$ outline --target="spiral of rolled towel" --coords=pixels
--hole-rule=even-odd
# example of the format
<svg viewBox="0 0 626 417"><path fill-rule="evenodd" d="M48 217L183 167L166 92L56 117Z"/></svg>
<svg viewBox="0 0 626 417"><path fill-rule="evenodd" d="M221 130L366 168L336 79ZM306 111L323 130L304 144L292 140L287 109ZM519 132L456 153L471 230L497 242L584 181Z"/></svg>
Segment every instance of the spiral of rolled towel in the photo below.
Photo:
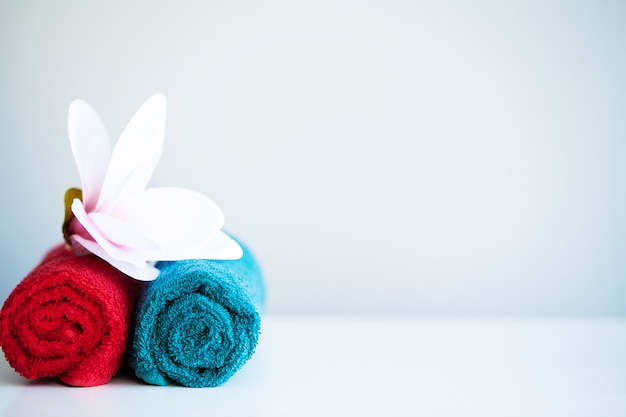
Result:
<svg viewBox="0 0 626 417"><path fill-rule="evenodd" d="M203 260L190 260L162 262L156 265L161 271L159 277L146 285L138 303L129 361L137 376L149 383L157 385L176 383L191 387L211 387L221 385L240 369L253 354L258 341L260 330L260 319L265 297L265 289L260 269L249 249L239 242L243 250L243 257L233 261Z"/></svg>
<svg viewBox="0 0 626 417"><path fill-rule="evenodd" d="M50 251L41 262L19 283L6 300L0 312L0 344L9 364L20 374L29 379L48 377L57 377L67 384L75 386L91 386L105 384L114 376L123 363L131 323L141 283L129 278L102 260L92 255L75 256L62 244Z"/></svg>

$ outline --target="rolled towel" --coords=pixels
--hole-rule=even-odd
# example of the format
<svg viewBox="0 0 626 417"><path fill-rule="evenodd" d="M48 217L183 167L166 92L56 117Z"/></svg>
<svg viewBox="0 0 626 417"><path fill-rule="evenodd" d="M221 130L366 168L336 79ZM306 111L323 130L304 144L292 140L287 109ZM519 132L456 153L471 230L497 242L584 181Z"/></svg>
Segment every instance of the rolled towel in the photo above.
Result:
<svg viewBox="0 0 626 417"><path fill-rule="evenodd" d="M39 265L32 270L15 288L5 302L0 313L0 343L8 362L18 373L27 378L57 377L65 383L75 386L93 386L107 383L115 374L124 362L124 355L140 284L93 255L75 256L62 244L50 251Z"/></svg>
<svg viewBox="0 0 626 417"><path fill-rule="evenodd" d="M260 314L264 303L265 291L261 272L253 256L242 244L243 258L233 261L193 260L162 262L157 265L161 272L156 280L148 283L139 299L129 361L137 376L150 384L161 385L176 383L191 387L211 387L221 385L240 369L255 351L260 330Z"/></svg>

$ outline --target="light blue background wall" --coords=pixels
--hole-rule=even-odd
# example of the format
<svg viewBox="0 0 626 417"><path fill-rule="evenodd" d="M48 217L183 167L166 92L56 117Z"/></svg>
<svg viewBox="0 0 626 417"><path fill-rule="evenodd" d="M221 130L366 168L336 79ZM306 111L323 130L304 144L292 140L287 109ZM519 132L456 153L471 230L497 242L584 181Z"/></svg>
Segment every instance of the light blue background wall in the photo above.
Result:
<svg viewBox="0 0 626 417"><path fill-rule="evenodd" d="M1 295L2 300L51 245L61 240L64 189L79 185L66 134L66 110L72 98L84 98L98 110L115 139L143 100L159 90L167 95L169 106L165 153L151 184L186 186L210 195L226 212L227 228L247 240L255 249L265 269L270 290L269 313L383 313L523 315L625 315L626 306L626 2L620 1L291 1L100 1L1 1L0 8L0 230Z"/></svg>

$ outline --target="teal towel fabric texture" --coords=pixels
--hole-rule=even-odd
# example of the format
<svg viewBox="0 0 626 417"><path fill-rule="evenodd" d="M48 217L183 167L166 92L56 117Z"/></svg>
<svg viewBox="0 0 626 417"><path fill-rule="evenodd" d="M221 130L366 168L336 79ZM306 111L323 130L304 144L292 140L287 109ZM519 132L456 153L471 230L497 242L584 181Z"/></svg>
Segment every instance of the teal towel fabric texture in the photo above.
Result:
<svg viewBox="0 0 626 417"><path fill-rule="evenodd" d="M129 362L138 377L151 384L164 385L175 383L191 387L212 387L221 385L240 369L255 351L260 331L260 320L265 298L265 289L261 272L257 263L247 247L241 245L244 253L241 259L233 261L195 260L161 262L157 266L161 272L157 279L147 284L138 305L129 358Z"/></svg>

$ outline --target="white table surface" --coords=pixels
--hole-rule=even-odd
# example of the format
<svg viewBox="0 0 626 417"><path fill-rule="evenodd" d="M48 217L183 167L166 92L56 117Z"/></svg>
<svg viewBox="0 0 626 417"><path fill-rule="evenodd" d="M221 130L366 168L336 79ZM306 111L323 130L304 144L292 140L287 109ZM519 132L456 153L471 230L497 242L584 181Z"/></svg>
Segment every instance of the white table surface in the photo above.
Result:
<svg viewBox="0 0 626 417"><path fill-rule="evenodd" d="M51 380L29 382L14 373L3 358L0 362L0 414L13 417L32 416L341 416L626 416L626 319L472 319L385 317L322 317L270 316L263 319L261 339L255 356L224 387L197 389L174 386L160 387L143 384L129 375L119 375L108 385L90 388L70 388Z"/></svg>

